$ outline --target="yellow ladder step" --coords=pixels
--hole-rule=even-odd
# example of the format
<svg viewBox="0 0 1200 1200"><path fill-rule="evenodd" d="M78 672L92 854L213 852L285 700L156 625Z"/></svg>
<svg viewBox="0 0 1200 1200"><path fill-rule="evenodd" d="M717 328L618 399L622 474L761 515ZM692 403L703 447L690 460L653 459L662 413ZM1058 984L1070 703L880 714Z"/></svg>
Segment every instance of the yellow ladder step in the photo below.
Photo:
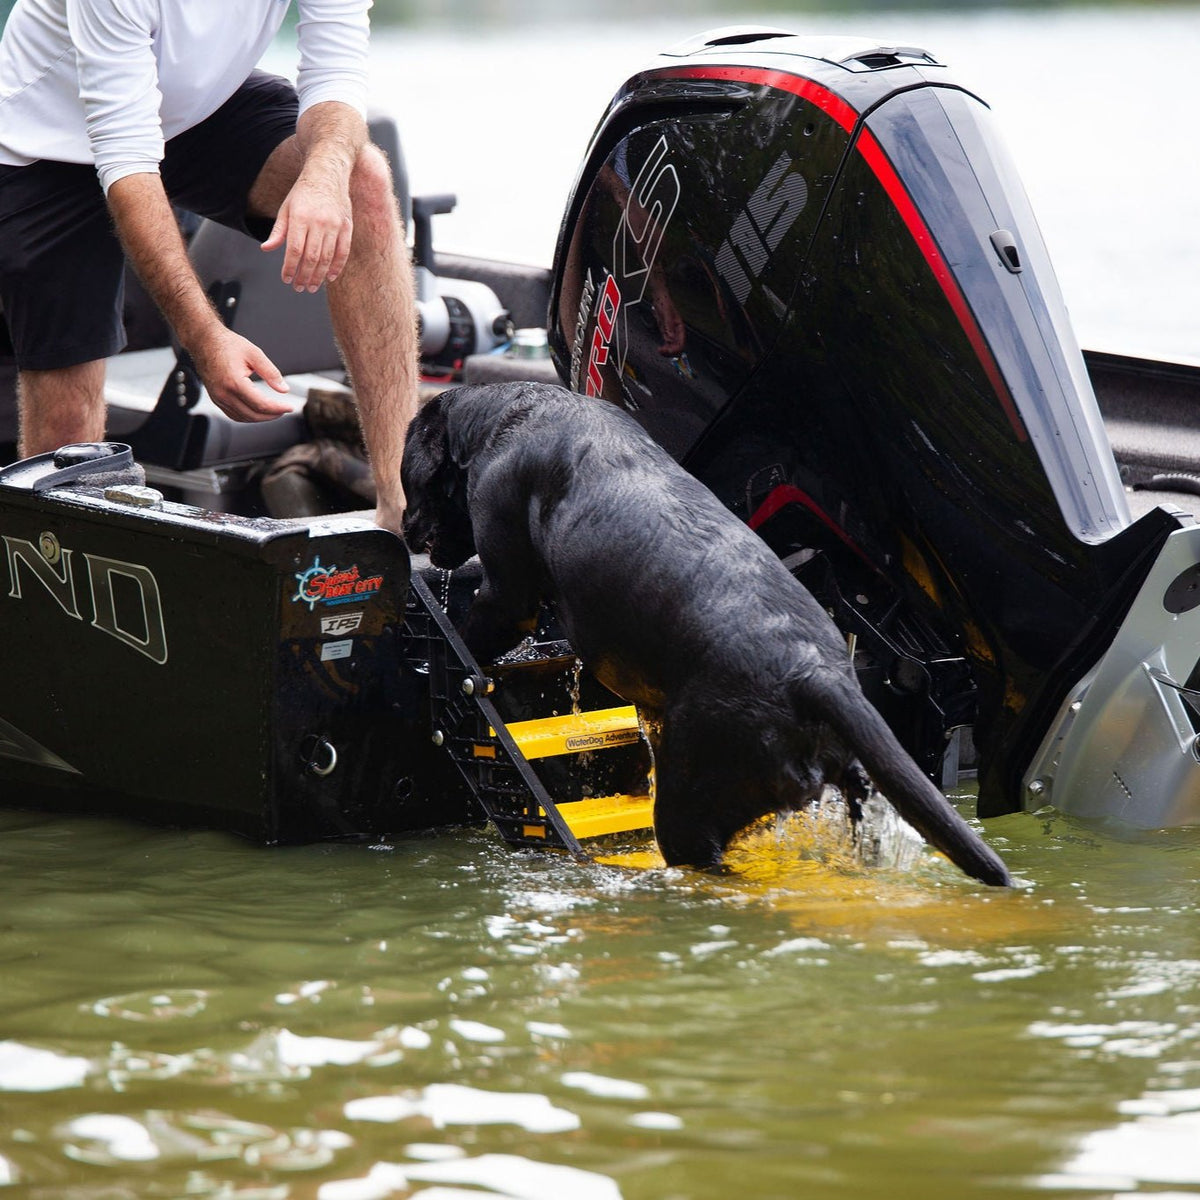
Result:
<svg viewBox="0 0 1200 1200"><path fill-rule="evenodd" d="M649 796L614 795L605 797L591 798L559 805L559 811L575 837L582 839L623 832L653 828L653 802Z"/></svg>
<svg viewBox="0 0 1200 1200"><path fill-rule="evenodd" d="M527 760L612 747L637 742L640 737L637 710L633 705L602 710L510 723L508 729Z"/></svg>

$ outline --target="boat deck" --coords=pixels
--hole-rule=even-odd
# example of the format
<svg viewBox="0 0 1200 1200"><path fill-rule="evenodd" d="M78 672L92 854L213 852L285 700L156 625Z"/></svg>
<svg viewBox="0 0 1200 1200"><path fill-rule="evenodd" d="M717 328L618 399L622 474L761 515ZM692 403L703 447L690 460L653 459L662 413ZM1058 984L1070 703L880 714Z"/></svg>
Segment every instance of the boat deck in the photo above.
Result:
<svg viewBox="0 0 1200 1200"><path fill-rule="evenodd" d="M1200 517L1200 367L1147 360L1097 352L1084 353L1110 442L1126 488L1131 512L1135 519L1157 505L1176 508Z"/></svg>

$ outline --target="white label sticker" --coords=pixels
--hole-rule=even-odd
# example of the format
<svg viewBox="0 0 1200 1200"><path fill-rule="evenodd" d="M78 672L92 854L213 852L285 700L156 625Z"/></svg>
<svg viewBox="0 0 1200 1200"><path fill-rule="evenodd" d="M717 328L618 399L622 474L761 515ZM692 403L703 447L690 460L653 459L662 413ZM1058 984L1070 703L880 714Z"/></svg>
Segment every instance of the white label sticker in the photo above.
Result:
<svg viewBox="0 0 1200 1200"><path fill-rule="evenodd" d="M350 657L352 652L353 638L340 641L326 643L322 646L321 655L321 661L326 661Z"/></svg>

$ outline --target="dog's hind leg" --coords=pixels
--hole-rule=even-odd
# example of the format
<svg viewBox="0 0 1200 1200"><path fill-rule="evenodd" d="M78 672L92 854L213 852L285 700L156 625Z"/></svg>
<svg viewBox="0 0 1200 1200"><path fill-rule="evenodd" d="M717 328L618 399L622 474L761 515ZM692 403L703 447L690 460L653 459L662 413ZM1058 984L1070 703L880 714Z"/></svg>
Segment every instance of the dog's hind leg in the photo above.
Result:
<svg viewBox="0 0 1200 1200"><path fill-rule="evenodd" d="M661 854L668 865L712 869L719 864L729 840L753 820L774 808L772 802L764 799L756 761L756 747L738 745L716 720L673 719L667 716L655 752L655 784L654 830Z"/></svg>
<svg viewBox="0 0 1200 1200"><path fill-rule="evenodd" d="M724 851L724 842L716 830L688 808L694 798L693 781L686 774L669 770L657 772L654 818L654 831L660 852L668 866L689 866L707 870L719 864Z"/></svg>

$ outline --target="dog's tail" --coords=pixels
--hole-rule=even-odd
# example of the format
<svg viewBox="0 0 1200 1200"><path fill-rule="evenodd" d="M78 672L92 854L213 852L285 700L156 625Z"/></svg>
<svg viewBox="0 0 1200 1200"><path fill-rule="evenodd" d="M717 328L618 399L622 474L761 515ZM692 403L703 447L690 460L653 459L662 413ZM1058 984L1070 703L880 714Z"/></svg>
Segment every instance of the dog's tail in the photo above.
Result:
<svg viewBox="0 0 1200 1200"><path fill-rule="evenodd" d="M1011 876L1003 861L967 823L906 752L885 722L851 679L839 678L826 693L822 715L846 746L857 757L875 784L897 811L928 842L968 874L985 883L998 886L1011 885Z"/></svg>

